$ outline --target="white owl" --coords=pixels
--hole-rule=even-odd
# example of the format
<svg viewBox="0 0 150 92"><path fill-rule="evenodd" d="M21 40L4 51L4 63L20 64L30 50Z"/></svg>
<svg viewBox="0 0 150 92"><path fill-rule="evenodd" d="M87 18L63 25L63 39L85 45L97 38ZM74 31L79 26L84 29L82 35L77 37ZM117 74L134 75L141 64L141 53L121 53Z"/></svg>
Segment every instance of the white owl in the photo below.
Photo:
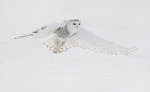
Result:
<svg viewBox="0 0 150 92"><path fill-rule="evenodd" d="M48 49L54 53L60 53L66 51L71 48L76 47L77 47L90 50L91 51L93 51L97 53L111 54L118 55L118 54L127 55L133 54L134 51L135 53L136 48L135 46L131 48L125 48L116 44L113 43L105 40L93 34L85 29L81 27L81 21L77 19L70 19L72 20L67 20L61 23L57 23L52 25L46 25L35 31L30 34L17 37L15 39L32 37L35 38L41 38L45 37L49 38L44 43Z"/></svg>

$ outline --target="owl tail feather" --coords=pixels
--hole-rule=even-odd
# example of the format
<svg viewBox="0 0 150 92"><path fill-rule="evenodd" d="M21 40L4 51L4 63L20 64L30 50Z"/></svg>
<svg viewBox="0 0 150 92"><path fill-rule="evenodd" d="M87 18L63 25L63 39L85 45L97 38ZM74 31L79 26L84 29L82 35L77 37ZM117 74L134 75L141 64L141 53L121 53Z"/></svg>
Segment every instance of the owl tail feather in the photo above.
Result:
<svg viewBox="0 0 150 92"><path fill-rule="evenodd" d="M134 46L130 48L129 47L128 51L130 54L131 55L137 52L138 49L137 46Z"/></svg>
<svg viewBox="0 0 150 92"><path fill-rule="evenodd" d="M30 37L34 35L32 34L30 34L26 35L28 34L24 34L21 36L16 37L13 39L25 39Z"/></svg>

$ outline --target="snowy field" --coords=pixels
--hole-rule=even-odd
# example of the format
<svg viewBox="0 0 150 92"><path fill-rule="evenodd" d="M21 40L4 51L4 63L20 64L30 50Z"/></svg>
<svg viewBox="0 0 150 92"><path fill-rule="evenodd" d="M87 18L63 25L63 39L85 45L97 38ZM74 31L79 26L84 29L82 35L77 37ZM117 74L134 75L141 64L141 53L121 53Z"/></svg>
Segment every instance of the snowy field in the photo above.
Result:
<svg viewBox="0 0 150 92"><path fill-rule="evenodd" d="M0 92L150 92L150 26L150 0L0 0ZM67 19L71 19L73 18L77 18L81 20L84 27L88 29L93 33L105 39L126 47L131 47L137 45L139 49L135 55L129 56L120 56L110 55L96 54L92 52L83 50L78 48L75 48L61 54L54 54L49 51L43 44L43 40L14 40L13 38L19 35L30 33L40 27L44 25L49 23L60 22Z"/></svg>

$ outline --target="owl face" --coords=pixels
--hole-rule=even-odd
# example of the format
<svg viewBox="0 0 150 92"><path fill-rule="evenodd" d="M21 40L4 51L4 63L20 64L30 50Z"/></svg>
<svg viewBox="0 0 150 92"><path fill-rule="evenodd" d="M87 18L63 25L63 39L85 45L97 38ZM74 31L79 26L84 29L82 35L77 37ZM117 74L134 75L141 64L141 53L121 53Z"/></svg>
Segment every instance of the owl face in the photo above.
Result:
<svg viewBox="0 0 150 92"><path fill-rule="evenodd" d="M69 20L67 24L67 28L72 31L76 31L75 32L79 30L81 26L81 21L77 19L73 19L75 20Z"/></svg>

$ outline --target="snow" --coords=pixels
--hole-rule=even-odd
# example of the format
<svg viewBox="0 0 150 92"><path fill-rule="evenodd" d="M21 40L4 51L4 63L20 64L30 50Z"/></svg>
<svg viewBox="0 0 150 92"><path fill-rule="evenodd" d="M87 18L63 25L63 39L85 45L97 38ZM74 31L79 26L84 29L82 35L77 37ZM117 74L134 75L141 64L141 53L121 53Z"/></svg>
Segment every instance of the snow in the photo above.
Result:
<svg viewBox="0 0 150 92"><path fill-rule="evenodd" d="M150 26L149 28L150 20L150 14L149 9L150 1L146 0L81 0L22 0L0 0L0 58L0 92L150 92L150 35ZM48 23L59 22L71 18L77 18L81 19L84 27L88 29L93 33L105 39L116 43L126 47L131 47L136 44L139 49L135 55L129 56L120 56L110 55L96 54L92 52L83 50L78 48L71 49L68 51L61 54L54 54L49 51L43 44L43 40L14 40L13 38L19 35L29 33L34 31L38 28Z"/></svg>

